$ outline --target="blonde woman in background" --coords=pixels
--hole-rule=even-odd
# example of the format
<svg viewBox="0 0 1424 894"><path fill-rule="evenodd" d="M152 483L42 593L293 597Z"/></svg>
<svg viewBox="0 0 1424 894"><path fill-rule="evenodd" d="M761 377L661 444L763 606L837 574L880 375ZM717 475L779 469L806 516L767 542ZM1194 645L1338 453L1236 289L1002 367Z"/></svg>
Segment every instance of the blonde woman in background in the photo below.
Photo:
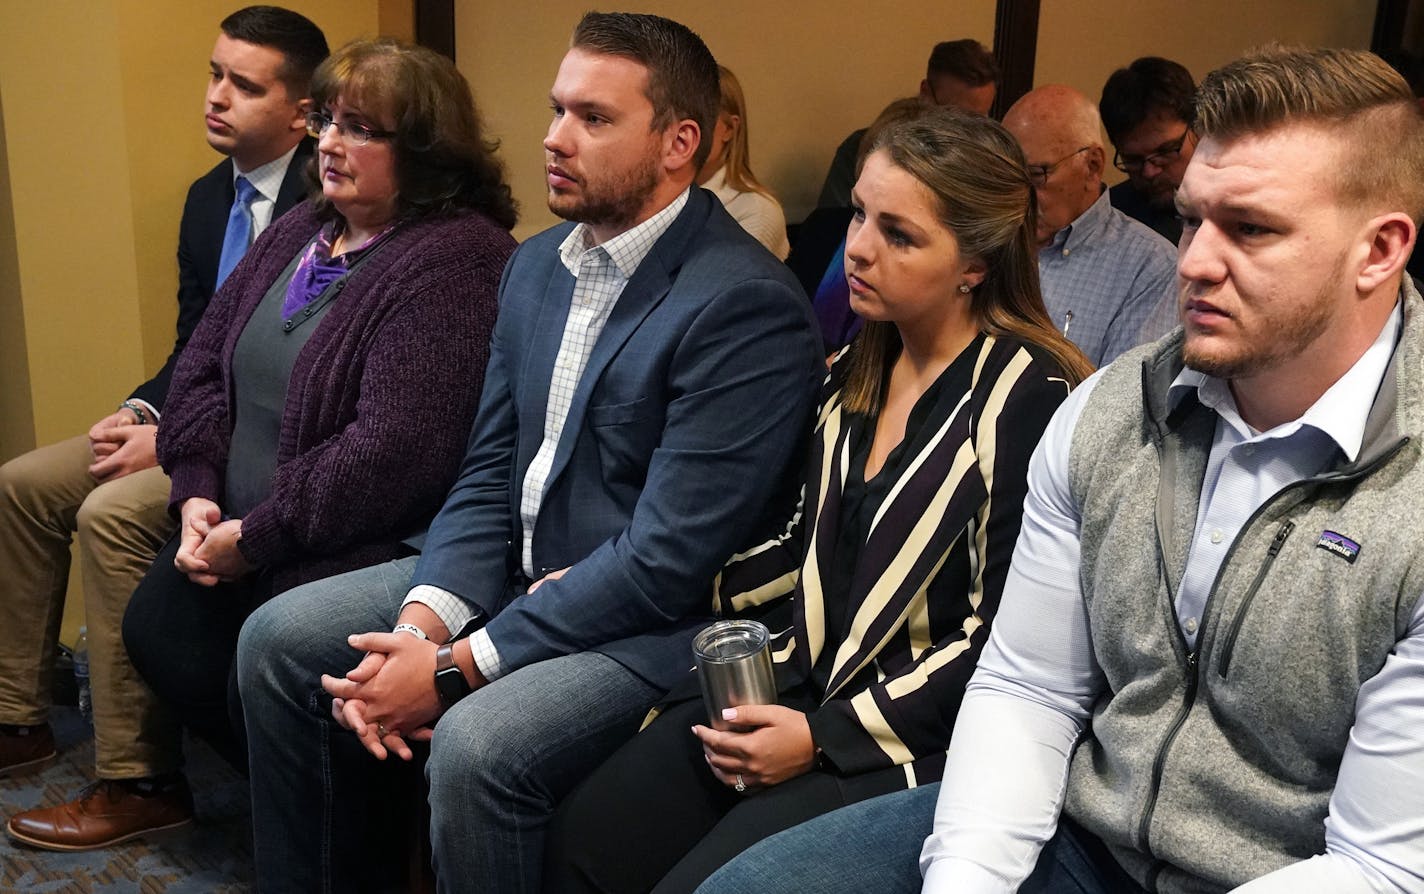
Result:
<svg viewBox="0 0 1424 894"><path fill-rule="evenodd" d="M718 118L713 132L710 155L698 173L697 183L715 194L732 217L780 260L785 260L790 251L784 214L781 205L768 189L759 182L750 168L747 129L746 106L742 89L736 77L727 67L719 65L721 102Z"/></svg>

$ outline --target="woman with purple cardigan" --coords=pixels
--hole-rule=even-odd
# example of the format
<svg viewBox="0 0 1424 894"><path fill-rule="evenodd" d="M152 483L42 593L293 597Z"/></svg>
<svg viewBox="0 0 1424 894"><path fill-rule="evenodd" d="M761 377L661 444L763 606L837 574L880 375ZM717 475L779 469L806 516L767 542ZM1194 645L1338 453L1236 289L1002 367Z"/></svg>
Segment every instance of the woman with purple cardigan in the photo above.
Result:
<svg viewBox="0 0 1424 894"><path fill-rule="evenodd" d="M243 765L241 740L232 725L241 715L229 677L241 622L260 604L296 584L408 555L455 477L478 402L502 270L516 243L509 233L517 214L492 144L485 141L469 88L452 63L432 52L387 41L363 41L338 50L315 73L307 129L319 142L315 168L321 191L265 231L221 287L181 358L158 438L158 459L173 481L169 509L182 519L179 532L162 551L131 599L122 633L133 664L180 721L214 743L234 764ZM186 800L188 791L177 766L149 787Z"/></svg>

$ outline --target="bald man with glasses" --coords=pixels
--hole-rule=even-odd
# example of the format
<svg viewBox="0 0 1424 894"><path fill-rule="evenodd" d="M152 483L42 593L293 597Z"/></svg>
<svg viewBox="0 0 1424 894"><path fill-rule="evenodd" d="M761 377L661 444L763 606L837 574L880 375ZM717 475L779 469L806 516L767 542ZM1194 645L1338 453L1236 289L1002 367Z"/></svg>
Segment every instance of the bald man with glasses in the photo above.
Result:
<svg viewBox="0 0 1424 894"><path fill-rule="evenodd" d="M1076 343L1096 366L1104 366L1126 350L1164 335L1175 323L1176 255L1170 242L1111 206L1103 181L1106 160L1097 108L1081 93L1064 85L1047 85L1027 93L1006 112L1003 123L1022 147L1038 205L1037 231L1040 278L1044 302L1054 322L1065 336Z"/></svg>

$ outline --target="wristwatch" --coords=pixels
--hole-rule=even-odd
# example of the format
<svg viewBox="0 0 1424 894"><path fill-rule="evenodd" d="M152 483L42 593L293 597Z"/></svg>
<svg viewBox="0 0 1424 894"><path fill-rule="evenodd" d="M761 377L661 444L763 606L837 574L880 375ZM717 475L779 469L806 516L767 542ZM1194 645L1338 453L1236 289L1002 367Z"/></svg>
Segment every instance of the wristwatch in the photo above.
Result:
<svg viewBox="0 0 1424 894"><path fill-rule="evenodd" d="M443 708L447 710L464 697L473 691L462 671L455 662L453 654L454 645L456 641L452 640L438 647L436 652L434 678L436 691Z"/></svg>
<svg viewBox="0 0 1424 894"><path fill-rule="evenodd" d="M434 680L436 691L443 708L447 710L462 698L471 693L472 689L461 670L454 661L453 646L457 641L467 638L475 631L484 627L490 617L481 609L475 609L474 614L447 642L437 648Z"/></svg>

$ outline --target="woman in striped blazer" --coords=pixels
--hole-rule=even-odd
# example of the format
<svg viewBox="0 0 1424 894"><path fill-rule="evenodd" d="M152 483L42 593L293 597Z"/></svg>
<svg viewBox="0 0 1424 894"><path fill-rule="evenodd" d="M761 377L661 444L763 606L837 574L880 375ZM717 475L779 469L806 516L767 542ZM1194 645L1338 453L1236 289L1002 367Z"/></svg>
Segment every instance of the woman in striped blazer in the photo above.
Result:
<svg viewBox="0 0 1424 894"><path fill-rule="evenodd" d="M989 119L946 111L882 131L867 156L854 191L845 262L853 307L867 322L855 341L835 359L823 390L800 504L781 536L730 559L716 582L716 609L723 615L761 617L780 632L773 644L780 704L731 708L727 732L708 728L700 700L671 706L590 777L562 805L550 832L544 889L553 892L689 892L722 863L767 835L853 801L938 779L964 688L988 635L1019 530L1029 457L1056 407L1090 368L1085 358L1050 325L1038 288L1032 187L1015 140Z"/></svg>

